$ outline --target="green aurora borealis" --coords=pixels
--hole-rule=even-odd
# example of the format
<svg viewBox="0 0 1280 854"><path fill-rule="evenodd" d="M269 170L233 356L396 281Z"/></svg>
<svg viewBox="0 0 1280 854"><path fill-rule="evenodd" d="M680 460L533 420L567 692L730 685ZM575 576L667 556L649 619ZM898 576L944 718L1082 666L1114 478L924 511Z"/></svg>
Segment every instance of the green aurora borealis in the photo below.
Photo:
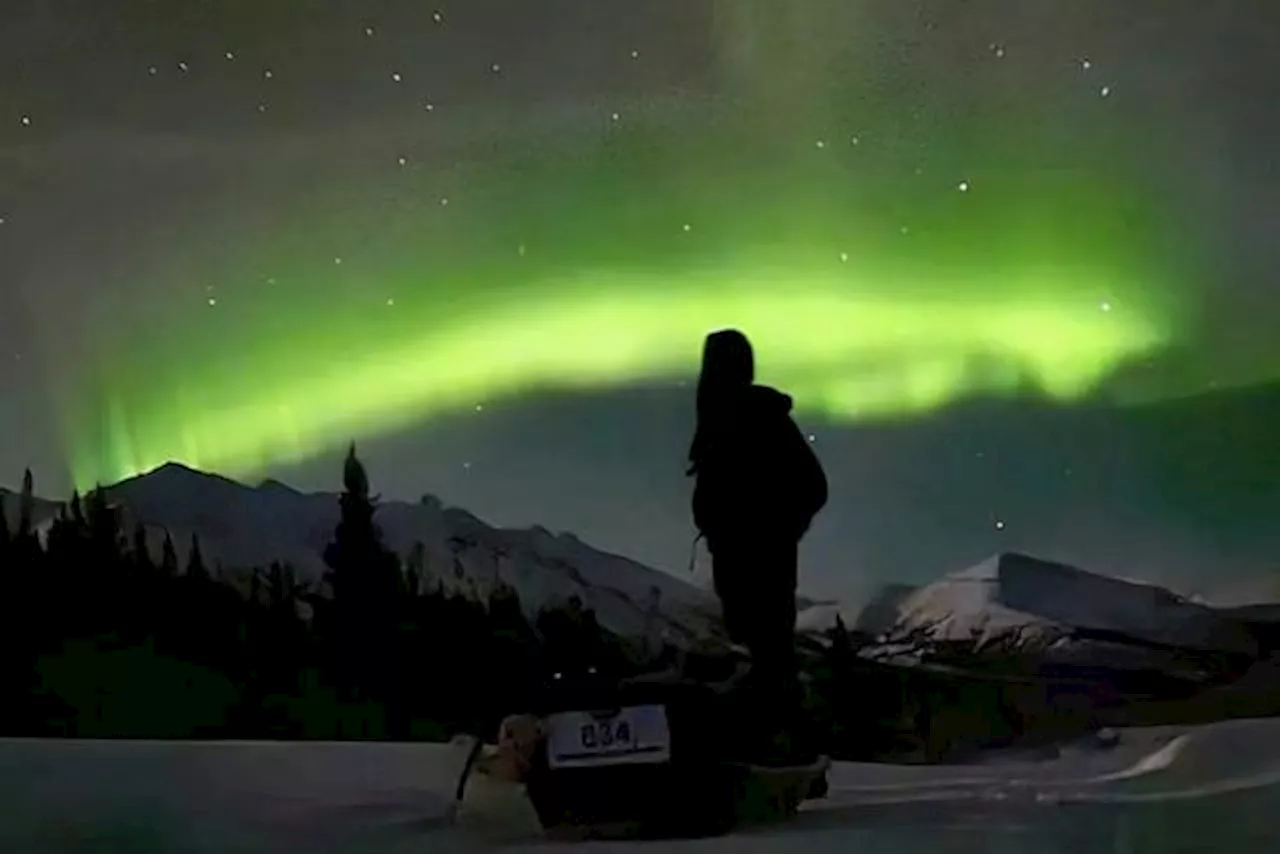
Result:
<svg viewBox="0 0 1280 854"><path fill-rule="evenodd" d="M795 394L799 413L837 421L918 417L968 397L1036 392L1066 404L1102 395L1117 371L1178 344L1186 334L1183 312L1194 289L1194 250L1163 216L1164 202L1121 143L1085 145L1079 131L1033 115L1013 126L982 115L914 123L885 104L863 104L859 132L844 111L807 104L825 126L751 135L763 120L750 110L708 116L702 126L634 111L589 139L510 140L447 170L379 168L394 175L365 183L348 174L279 205L286 215L235 241L215 224L201 240L226 247L216 274L217 306L197 296L156 310L146 333L103 337L96 364L64 411L72 477L79 487L117 480L172 460L236 476L311 456L356 438L396 431L493 401L558 390L587 392L692 376L703 335L714 327L741 326L756 342L762 379ZM397 216L379 206L396 180ZM162 257L148 276L172 278ZM284 271L265 286L261 270Z"/></svg>

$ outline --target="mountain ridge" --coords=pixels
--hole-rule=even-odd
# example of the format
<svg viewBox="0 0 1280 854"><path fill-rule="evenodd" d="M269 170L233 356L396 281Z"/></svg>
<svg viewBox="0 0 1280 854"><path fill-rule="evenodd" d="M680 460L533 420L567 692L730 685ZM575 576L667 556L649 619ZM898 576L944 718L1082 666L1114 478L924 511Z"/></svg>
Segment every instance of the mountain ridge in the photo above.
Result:
<svg viewBox="0 0 1280 854"><path fill-rule="evenodd" d="M575 596L596 611L602 625L619 634L637 637L656 630L679 642L718 636L718 606L712 594L676 577L590 545L569 533L554 533L542 527L511 529L492 526L468 511L428 495L418 502L380 501L375 519L387 544L428 583L481 599L502 583L515 587L529 613ZM277 560L291 564L301 580L319 585L325 573L323 554L339 518L338 492L304 493L273 479L255 486L172 462L102 488L110 500L121 507L127 532L140 522L147 531L149 547L155 552L165 537L171 536L182 561L193 537L198 537L206 564L226 573L264 567ZM35 522L39 530L50 524L61 503L39 498ZM9 517L17 496L0 492Z"/></svg>

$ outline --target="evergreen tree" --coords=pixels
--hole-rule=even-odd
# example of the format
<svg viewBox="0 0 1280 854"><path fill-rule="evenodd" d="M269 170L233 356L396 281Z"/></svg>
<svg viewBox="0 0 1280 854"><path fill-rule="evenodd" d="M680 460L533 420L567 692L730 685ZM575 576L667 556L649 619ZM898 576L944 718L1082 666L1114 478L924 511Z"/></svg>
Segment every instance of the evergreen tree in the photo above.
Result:
<svg viewBox="0 0 1280 854"><path fill-rule="evenodd" d="M187 562L186 573L187 577L197 582L207 582L211 578L204 562L198 534L193 533Z"/></svg>
<svg viewBox="0 0 1280 854"><path fill-rule="evenodd" d="M854 663L856 655L852 637L841 616L837 613L835 623L829 633L828 659L834 672L846 674Z"/></svg>
<svg viewBox="0 0 1280 854"><path fill-rule="evenodd" d="M160 568L163 576L168 577L176 576L178 572L178 560L175 547L170 533L166 531L165 538L163 542Z"/></svg>
<svg viewBox="0 0 1280 854"><path fill-rule="evenodd" d="M344 491L340 499L340 520L323 557L329 570L325 576L333 591L334 654L339 686L349 697L378 702L397 719L389 723L402 736L408 722L397 714L403 711L399 695L401 673L399 628L402 605L403 582L398 557L384 545L374 518L378 498L371 496L367 473L352 444L344 464Z"/></svg>
<svg viewBox="0 0 1280 854"><path fill-rule="evenodd" d="M109 503L105 491L98 485L86 498L82 523L75 518L75 510L73 506L73 523L87 526L88 538L93 557L100 565L112 566L120 562L125 550L121 529L119 508Z"/></svg>
<svg viewBox="0 0 1280 854"><path fill-rule="evenodd" d="M32 471L28 468L24 473L18 504L18 519L11 541L11 548L15 566L33 568L41 556L41 545L34 526L35 502Z"/></svg>
<svg viewBox="0 0 1280 854"><path fill-rule="evenodd" d="M24 473L19 502L19 519L15 539L23 540L33 535L34 500L33 477L31 470L27 468Z"/></svg>
<svg viewBox="0 0 1280 854"><path fill-rule="evenodd" d="M82 545L79 556L81 563L77 568L85 598L84 623L120 637L141 638L147 633L144 623L149 614L148 593L137 580L129 577L126 562L127 542L121 527L120 508L109 502L105 490L99 485L84 497L80 522L75 517L76 509L72 507L72 523L79 534Z"/></svg>
<svg viewBox="0 0 1280 854"><path fill-rule="evenodd" d="M485 671L491 676L485 680L493 686L492 699L494 710L499 716L529 709L536 696L541 669L537 636L528 618L517 590L507 583L499 583L490 594L488 606L488 627L491 638L492 656Z"/></svg>
<svg viewBox="0 0 1280 854"><path fill-rule="evenodd" d="M69 505L69 511L70 521L74 524L81 527L87 527L81 499L78 490L73 490Z"/></svg>
<svg viewBox="0 0 1280 854"><path fill-rule="evenodd" d="M143 575L149 575L154 567L152 563L148 542L147 532L144 524L139 520L134 529L132 547L132 558L136 569Z"/></svg>
<svg viewBox="0 0 1280 854"><path fill-rule="evenodd" d="M51 563L63 570L78 568L79 561L78 546L82 533L72 520L68 504L61 504L58 509L57 514L50 524L46 538L46 548Z"/></svg>
<svg viewBox="0 0 1280 854"><path fill-rule="evenodd" d="M405 574L405 587L408 597L416 597L421 594L425 573L425 545L420 541L415 541L406 561Z"/></svg>

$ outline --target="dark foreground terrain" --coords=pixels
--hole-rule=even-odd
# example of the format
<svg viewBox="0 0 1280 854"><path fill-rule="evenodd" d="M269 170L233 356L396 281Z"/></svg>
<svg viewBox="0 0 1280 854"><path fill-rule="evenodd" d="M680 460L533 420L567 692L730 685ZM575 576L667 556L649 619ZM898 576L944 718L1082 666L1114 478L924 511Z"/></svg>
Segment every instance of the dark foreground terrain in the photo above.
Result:
<svg viewBox="0 0 1280 854"><path fill-rule="evenodd" d="M443 819L454 779L462 763L465 745L11 740L0 744L0 849L9 852L219 852L360 852L364 854L417 851L554 850L560 847L540 839L519 792L481 778L470 788L462 814L453 824ZM1112 750L1069 748L1052 761L995 752L980 762L951 766L905 766L841 763L833 770L831 798L789 825L741 833L729 839L669 843L664 851L791 851L802 841L808 850L823 852L1006 852L1010 854L1244 852L1271 850L1280 828L1280 720L1242 720L1192 729L1125 730ZM574 845L576 851L614 850L618 845Z"/></svg>

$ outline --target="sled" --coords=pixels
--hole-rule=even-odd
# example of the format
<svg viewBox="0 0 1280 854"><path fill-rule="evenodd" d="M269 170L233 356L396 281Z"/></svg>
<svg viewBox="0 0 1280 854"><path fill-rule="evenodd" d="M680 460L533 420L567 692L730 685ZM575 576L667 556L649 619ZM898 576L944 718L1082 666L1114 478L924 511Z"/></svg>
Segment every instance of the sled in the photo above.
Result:
<svg viewBox="0 0 1280 854"><path fill-rule="evenodd" d="M764 766L741 760L742 723L751 719L731 685L698 683L666 673L609 684L601 680L563 681L552 694L553 702L535 715L515 716L504 722L501 750L507 754L510 775L520 780L544 830L555 838L648 838L716 836L742 826L784 820L795 815L805 801L825 796L829 758L817 755L798 765Z"/></svg>

